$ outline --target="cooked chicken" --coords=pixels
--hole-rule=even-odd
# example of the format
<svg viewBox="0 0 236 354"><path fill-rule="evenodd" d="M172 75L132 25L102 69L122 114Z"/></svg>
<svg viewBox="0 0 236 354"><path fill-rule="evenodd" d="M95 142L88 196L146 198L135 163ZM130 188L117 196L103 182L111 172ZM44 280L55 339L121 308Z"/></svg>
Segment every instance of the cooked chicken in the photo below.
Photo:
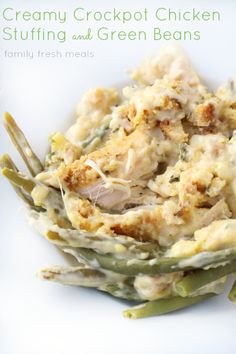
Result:
<svg viewBox="0 0 236 354"><path fill-rule="evenodd" d="M215 94L208 91L192 68L188 60L179 49L168 48L164 50L157 59L148 61L133 73L133 78L137 81L137 85L124 88L123 98L119 99L117 92L112 89L98 89L89 91L84 97L78 108L78 120L68 131L65 138L57 134L52 138L52 151L56 157L57 164L49 159L49 169L36 177L50 185L60 187L64 192L64 202L69 219L75 228L92 232L102 232L111 236L117 234L128 235L140 240L155 240L161 245L171 245L183 237L192 237L194 232L216 220L229 218L236 215L235 198L235 159L236 141L232 131L236 126L236 98L230 85L220 88Z"/></svg>

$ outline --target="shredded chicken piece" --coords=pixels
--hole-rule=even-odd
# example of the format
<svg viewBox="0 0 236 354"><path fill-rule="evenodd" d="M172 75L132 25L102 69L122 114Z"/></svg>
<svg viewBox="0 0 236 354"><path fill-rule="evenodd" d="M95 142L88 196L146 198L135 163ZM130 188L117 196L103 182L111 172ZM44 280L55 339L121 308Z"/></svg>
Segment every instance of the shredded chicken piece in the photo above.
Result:
<svg viewBox="0 0 236 354"><path fill-rule="evenodd" d="M223 86L215 93L211 92L204 86L185 55L179 48L169 47L162 50L157 58L147 60L131 74L137 84L123 88L123 97L120 98L116 90L99 88L88 92L83 98L77 109L78 120L68 131L65 138L57 134L54 139L65 142L61 144L52 144L52 153L56 153L56 163L53 164L53 158L49 159L48 169L36 178L49 185L62 187L64 193L64 201L68 216L74 228L87 231L102 232L108 235L121 234L131 236L139 240L157 240L160 245L169 246L186 236L191 238L197 230L210 224L216 220L236 217L236 139L233 131L236 127L236 98L232 85Z"/></svg>

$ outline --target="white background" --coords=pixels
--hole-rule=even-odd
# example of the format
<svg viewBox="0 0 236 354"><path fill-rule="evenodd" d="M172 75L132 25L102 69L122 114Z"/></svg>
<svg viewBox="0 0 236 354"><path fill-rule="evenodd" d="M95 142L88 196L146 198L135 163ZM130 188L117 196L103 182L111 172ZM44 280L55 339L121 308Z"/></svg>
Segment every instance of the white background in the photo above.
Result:
<svg viewBox="0 0 236 354"><path fill-rule="evenodd" d="M236 307L226 300L226 294L184 311L165 316L136 321L132 321L122 318L121 312L129 305L99 292L78 288L68 287L40 281L35 275L36 270L48 264L64 264L65 261L55 248L34 232L28 225L21 203L5 180L0 178L0 206L1 224L0 247L0 354L100 354L123 353L138 354L144 353L175 354L203 353L208 354L235 353ZM93 42L60 44L49 42L42 43L32 42L1 42L0 73L0 116L6 109L13 115L28 137L37 153L42 159L47 148L47 136L56 130L66 128L72 121L76 104L85 90L95 86L111 86L126 80L125 69L134 67L146 54L156 51L163 43L150 41L143 42ZM148 6L149 10L162 6L187 9L192 8L220 10L222 15L221 23L176 23L160 25L165 29L202 30L202 40L194 42L187 41L181 43L190 55L196 68L208 84L213 88L231 78L236 78L236 53L235 48L236 28L235 23L236 5L235 1L163 1L101 1L94 2L90 1L9 1L1 0L0 9L12 4L17 9L67 10L69 13L74 7L83 6L101 10L110 7L116 7L133 9ZM4 59L4 51L37 50L90 50L95 52L95 58L59 59ZM10 143L1 125L0 130L0 152L9 152L20 168L24 170L22 161ZM64 27L74 32L79 25L67 23ZM136 23L129 25L130 29L138 28ZM58 29L57 25L49 24L50 28ZM150 21L146 26L154 26L154 22ZM32 27L33 23L24 26Z"/></svg>

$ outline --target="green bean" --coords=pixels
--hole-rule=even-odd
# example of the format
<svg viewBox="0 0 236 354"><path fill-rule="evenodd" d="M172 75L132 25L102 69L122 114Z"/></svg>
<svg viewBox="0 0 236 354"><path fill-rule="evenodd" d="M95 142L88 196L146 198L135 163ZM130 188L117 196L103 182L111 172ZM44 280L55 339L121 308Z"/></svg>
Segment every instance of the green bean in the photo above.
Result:
<svg viewBox="0 0 236 354"><path fill-rule="evenodd" d="M130 259L120 259L112 255L108 255L100 254L92 250L81 248L65 248L64 251L71 254L76 258L83 261L89 265L97 264L99 267L123 274L134 276L140 274L146 274L169 273L179 271L184 271L203 267L214 264L216 265L224 261L224 262L232 259L236 259L236 252L235 248L221 251L211 252L203 252L201 255L201 264L199 261L200 254L191 257L185 258L164 257L154 258L150 260Z"/></svg>
<svg viewBox="0 0 236 354"><path fill-rule="evenodd" d="M50 266L52 267L47 267L40 270L38 274L43 280L50 280L66 285L75 285L89 287L97 287L102 285L106 279L106 275L102 272L98 270L82 266L76 267L70 267Z"/></svg>
<svg viewBox="0 0 236 354"><path fill-rule="evenodd" d="M9 155L7 154L3 154L0 159L0 166L3 170L4 167L14 170L18 172L18 170L16 166Z"/></svg>
<svg viewBox="0 0 236 354"><path fill-rule="evenodd" d="M34 201L41 210L42 211L46 211L45 213L32 211L30 212L31 221L34 221L34 225L36 229L38 229L39 233L44 235L48 239L51 237L47 237L48 225L54 225L55 229L58 226L59 229L73 229L73 227L67 216L63 201L62 196L59 191L55 190L56 189L49 187L45 186L45 196L39 200L35 199ZM57 241L53 234L52 237L52 242L61 247L62 243ZM33 192L37 191L37 184ZM43 224L44 228L41 228ZM34 193L31 194L34 196ZM39 188L41 187L39 184Z"/></svg>
<svg viewBox="0 0 236 354"><path fill-rule="evenodd" d="M15 121L11 115L7 112L6 111L4 118L4 125L12 141L16 147L21 156L30 172L33 177L35 176L43 170L43 166L37 156L36 156L28 142L23 133L17 125Z"/></svg>
<svg viewBox="0 0 236 354"><path fill-rule="evenodd" d="M111 236L86 232L82 230L62 228L52 222L47 213L32 213L31 218L34 222L34 225L36 229L42 230L41 225L47 225L43 234L50 242L59 246L66 246L88 248L94 249L103 253L114 253L118 255L122 258L131 258L146 259L155 256L157 256L160 251L157 244L149 242L143 243L126 236Z"/></svg>
<svg viewBox="0 0 236 354"><path fill-rule="evenodd" d="M133 285L134 278L128 278L122 275L117 274L110 272L104 272L100 270L95 269L84 266L72 267L67 267L53 266L51 267L47 267L41 270L38 274L42 279L54 281L64 285L70 285L86 287L91 287L96 288L101 291L106 292L116 297L122 298L130 300L141 300Z"/></svg>
<svg viewBox="0 0 236 354"><path fill-rule="evenodd" d="M190 274L186 276L181 280L175 284L175 290L179 295L183 297L187 296L206 285L221 278L225 276L233 273L236 272L236 260L235 260L223 266L220 266L216 268L211 268L207 270L197 270Z"/></svg>
<svg viewBox="0 0 236 354"><path fill-rule="evenodd" d="M235 281L230 291L228 296L229 300L236 304L236 281Z"/></svg>
<svg viewBox="0 0 236 354"><path fill-rule="evenodd" d="M29 178L20 172L18 170L8 155L4 155L1 160L1 167L3 167L2 171L2 175L6 177L15 188L18 194L23 198L28 198L25 201L29 202L30 206L36 211L53 210L55 209L55 213L58 214L57 219L58 221L60 216L63 223L63 219L67 219L67 223L71 228L71 223L69 222L64 209L64 206L60 192L50 187L45 186L45 188L48 188L48 194L44 201L44 205L35 205L33 200L30 195L32 191L36 186L36 182L33 179Z"/></svg>
<svg viewBox="0 0 236 354"><path fill-rule="evenodd" d="M109 130L109 126L106 126L96 129L95 134L93 136L89 136L82 144L82 148L86 148L88 146L97 138L98 138L102 139L106 134Z"/></svg>
<svg viewBox="0 0 236 354"><path fill-rule="evenodd" d="M47 194L41 205L35 205L33 199L33 206L34 212L40 212L32 215L36 215L40 217L42 211L47 211L49 220L51 219L52 222L60 227L65 228L73 228L70 222L68 219L60 192L50 187L45 186L48 190ZM18 188L22 189L25 193L31 194L32 190L36 187L36 182L32 179L29 178L23 174L15 170L10 169L5 166L2 170L2 174L14 185Z"/></svg>
<svg viewBox="0 0 236 354"><path fill-rule="evenodd" d="M114 236L103 235L70 228L61 227L52 220L47 213L39 213L31 212L31 219L34 223L34 227L39 230L39 232L45 236L47 240L56 245L61 247L65 246L80 248L78 247L92 249L102 253L111 253L116 254L121 258L128 258L147 259L154 256L157 256L160 251L157 244L149 242L143 243L135 240L130 237L118 235ZM42 232L42 225L46 226Z"/></svg>
<svg viewBox="0 0 236 354"><path fill-rule="evenodd" d="M105 254L110 253L117 254L121 258L128 258L135 257L138 259L144 259L150 256L150 252L145 252L137 247L135 243L132 246L131 242L127 242L127 244L121 241L119 237L96 235L97 234L84 233L78 230L68 229L59 229L57 225L53 225L51 230L49 229L44 236L51 242L59 246L67 246L92 249L99 251ZM154 247L152 252L154 254Z"/></svg>
<svg viewBox="0 0 236 354"><path fill-rule="evenodd" d="M151 301L134 307L124 311L123 313L124 317L131 319L135 319L147 317L169 313L177 310L191 306L209 298L215 295L213 294L204 294L206 295L201 295L194 297L185 297L187 298L179 297L175 297Z"/></svg>
<svg viewBox="0 0 236 354"><path fill-rule="evenodd" d="M122 298L128 300L137 301L141 301L141 299L137 292L132 285L129 280L126 281L114 283L106 283L98 288L100 290L106 292L115 297Z"/></svg>
<svg viewBox="0 0 236 354"><path fill-rule="evenodd" d="M133 276L141 274L153 274L158 273L173 272L173 269L171 269L171 266L176 264L176 259L169 258L163 258L148 260L140 260L135 258L131 259L121 259L112 255L108 255L100 254L92 250L83 248L65 248L64 251L71 254L77 258L78 260L83 261L89 265L97 264L101 268L109 270L123 274ZM149 263L153 261L153 263Z"/></svg>
<svg viewBox="0 0 236 354"><path fill-rule="evenodd" d="M34 204L32 199L30 195L23 192L22 188L15 185L14 183L10 182L10 183L15 191L21 199L31 207L34 207ZM5 154L0 158L0 166L2 169L7 168L15 171L18 172L18 170L16 166L12 160L9 155Z"/></svg>
<svg viewBox="0 0 236 354"><path fill-rule="evenodd" d="M47 213L31 213L31 220L34 221L34 226L42 234L42 225L46 225L43 234L47 240L58 246L65 246L87 248L94 249L103 253L114 253L118 255L122 258L130 258L147 259L151 257L155 257L161 252L158 245L153 242L140 242L130 237L121 235L114 235L110 236L105 234L99 234L71 228L60 227L53 222ZM63 207L57 202L59 210ZM55 206L56 199L54 197L54 203L50 203ZM44 207L45 206L46 202L44 202Z"/></svg>
<svg viewBox="0 0 236 354"><path fill-rule="evenodd" d="M6 177L9 181L19 187L20 187L26 192L30 194L35 186L35 182L22 174L21 173L11 169L4 167L2 170L2 175Z"/></svg>

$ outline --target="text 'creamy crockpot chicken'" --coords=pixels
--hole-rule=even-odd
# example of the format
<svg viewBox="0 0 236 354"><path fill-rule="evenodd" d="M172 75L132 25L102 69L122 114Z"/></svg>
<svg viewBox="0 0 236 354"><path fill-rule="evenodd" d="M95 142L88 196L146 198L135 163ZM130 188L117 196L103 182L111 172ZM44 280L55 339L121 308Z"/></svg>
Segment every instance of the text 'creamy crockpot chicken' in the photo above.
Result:
<svg viewBox="0 0 236 354"><path fill-rule="evenodd" d="M42 165L10 114L5 114L4 125L31 173L31 179L20 173L8 155L4 155L1 160L2 172L9 180L17 192L29 206L31 221L37 230L64 252L68 253L76 259L77 264L72 266L53 266L42 269L39 274L42 278L56 281L64 284L94 287L118 297L145 303L124 311L125 317L136 318L165 313L194 304L222 292L228 276L236 271L236 132L236 97L232 82L213 93L203 85L185 55L179 48L166 47L154 58L146 59L132 74L133 84L124 88L122 94L113 88L95 88L86 93L77 107L77 121L63 134L59 132L50 137L50 151ZM236 302L236 285L233 285L228 298Z"/></svg>

